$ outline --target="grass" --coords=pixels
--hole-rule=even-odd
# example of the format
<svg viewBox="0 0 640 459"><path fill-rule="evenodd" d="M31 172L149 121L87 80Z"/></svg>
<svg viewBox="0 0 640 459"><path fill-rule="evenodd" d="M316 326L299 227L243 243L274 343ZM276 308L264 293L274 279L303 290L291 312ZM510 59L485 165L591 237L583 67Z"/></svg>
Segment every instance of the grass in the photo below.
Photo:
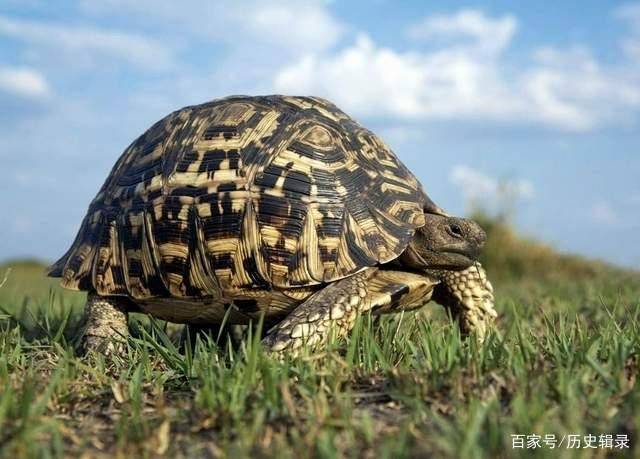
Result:
<svg viewBox="0 0 640 459"><path fill-rule="evenodd" d="M640 338L640 276L602 264L559 254L539 244L519 238L500 222L485 222L490 234L485 262L497 289L497 309L501 315L497 327L482 346L463 340L439 306L431 305L418 313L389 316L374 326L370 317L362 317L349 339L332 343L326 352L309 354L295 361L277 362L263 355L258 340L249 338L238 350L220 350L213 339L199 339L194 350L181 354L176 345L179 327L138 316L131 317L132 335L124 355L114 360L78 357L72 347L80 325L84 295L61 290L45 277L38 262L20 262L0 267L0 284L8 267L12 268L0 290L0 455L6 457L110 456L125 457L378 457L640 457L640 391L638 385ZM566 449L567 435L629 435L631 450ZM565 443L560 449L512 450L512 435L554 434Z"/></svg>

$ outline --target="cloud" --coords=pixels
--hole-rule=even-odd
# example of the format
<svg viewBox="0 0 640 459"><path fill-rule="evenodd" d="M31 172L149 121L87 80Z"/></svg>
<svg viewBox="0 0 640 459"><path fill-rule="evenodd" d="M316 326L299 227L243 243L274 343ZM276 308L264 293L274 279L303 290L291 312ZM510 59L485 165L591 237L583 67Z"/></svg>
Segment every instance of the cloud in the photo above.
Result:
<svg viewBox="0 0 640 459"><path fill-rule="evenodd" d="M458 187L465 197L468 203L472 205L481 204L485 207L505 205L505 201L512 201L522 199L530 199L534 197L535 193L533 184L530 181L522 179L510 179L500 180L478 171L466 165L457 165L451 171L449 177L450 182Z"/></svg>
<svg viewBox="0 0 640 459"><path fill-rule="evenodd" d="M170 1L148 0L140 0L133 2L126 0L85 0L80 2L81 9L87 14L131 17L136 16L161 26L165 32L204 37L235 47L250 46L255 49L260 49L265 46L278 48L280 52L296 54L323 50L331 47L340 39L346 27L330 13L324 2L317 1L299 2L291 0L254 0L239 2L231 0L222 0L207 2L196 0Z"/></svg>
<svg viewBox="0 0 640 459"><path fill-rule="evenodd" d="M29 44L52 49L58 59L60 52L77 55L81 54L86 59L91 59L96 62L105 57L121 60L139 67L158 69L167 67L172 61L172 54L170 46L140 35L104 29L89 27L80 27L41 21L32 21L0 16L0 35L29 43Z"/></svg>
<svg viewBox="0 0 640 459"><path fill-rule="evenodd" d="M49 84L43 75L37 71L29 68L21 67L0 67L0 91L8 93L12 95L34 99L40 99L49 95L50 91Z"/></svg>
<svg viewBox="0 0 640 459"><path fill-rule="evenodd" d="M274 80L275 91L308 94L317 94L333 100L347 109L362 115L399 117L406 119L471 117L480 114L495 118L504 116L513 109L492 67L461 50L428 53L412 52L400 53L388 48L378 47L367 35L360 35L354 44L333 54L309 55L278 72Z"/></svg>
<svg viewBox="0 0 640 459"><path fill-rule="evenodd" d="M259 41L269 41L281 47L299 50L321 50L329 48L335 44L341 36L344 30L343 25L330 15L324 6L320 4L298 2L290 3L278 3L260 2L254 4L254 8L248 8L242 4L242 10L234 8L232 14L236 16L236 23L251 32Z"/></svg>
<svg viewBox="0 0 640 459"><path fill-rule="evenodd" d="M408 36L416 40L432 41L437 40L456 44L469 45L479 50L485 50L493 53L501 50L508 46L517 28L517 21L511 14L496 19L490 18L478 10L464 9L450 15L439 14L427 17L420 22L409 27L407 31Z"/></svg>
<svg viewBox="0 0 640 459"><path fill-rule="evenodd" d="M621 45L626 54L632 59L639 63L640 59L640 3L633 3L624 5L614 10L614 17L626 23L630 30L630 34L622 40Z"/></svg>
<svg viewBox="0 0 640 459"><path fill-rule="evenodd" d="M524 74L522 79L524 91L530 103L530 109L548 123L565 126L568 130L585 131L612 121L622 121L629 112L640 108L640 88L637 84L637 75L626 74L618 70L604 69L585 48L576 47L566 50L559 50L552 48L540 48L534 54L535 65Z"/></svg>
<svg viewBox="0 0 640 459"><path fill-rule="evenodd" d="M411 50L402 52L377 45L368 35L360 34L353 43L337 50L308 54L281 69L274 77L273 85L276 91L320 95L328 98L358 115L390 117L413 120L443 119L496 121L507 123L541 124L568 131L587 131L609 124L621 122L640 109L640 71L634 70L629 62L600 65L586 48L545 48L536 50L521 69L512 69L504 55L517 28L517 22L511 14L494 19L480 11L467 9L453 14L428 17L408 29L408 35L417 40L428 39L431 46L427 48L416 46Z"/></svg>
<svg viewBox="0 0 640 459"><path fill-rule="evenodd" d="M592 206L591 211L591 217L593 221L599 224L607 226L615 226L620 223L620 219L618 214L614 208L606 201L602 200L597 202Z"/></svg>

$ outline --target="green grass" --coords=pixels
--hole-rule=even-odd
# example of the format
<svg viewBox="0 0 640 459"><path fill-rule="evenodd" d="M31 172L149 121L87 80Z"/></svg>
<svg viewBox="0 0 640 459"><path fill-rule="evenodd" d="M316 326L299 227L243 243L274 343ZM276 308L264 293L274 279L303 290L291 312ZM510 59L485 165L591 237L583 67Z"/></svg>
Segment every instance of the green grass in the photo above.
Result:
<svg viewBox="0 0 640 459"><path fill-rule="evenodd" d="M11 457L101 456L140 457L175 456L218 457L520 457L640 457L640 391L637 384L640 344L640 279L638 275L574 257L560 256L548 248L516 238L504 225L492 226L485 261L497 289L497 309L501 315L496 330L482 346L462 339L440 307L434 304L417 313L384 317L379 325L364 316L349 339L332 343L326 352L312 354L294 361L277 362L263 355L257 339L248 339L238 351L220 351L213 340L199 340L194 351L183 355L176 347L178 327L133 315L130 323L132 331L126 354L115 360L77 357L72 346L79 327L84 295L60 290L36 262L15 263L0 291L0 455ZM511 434L557 435L628 434L634 449L613 453L607 450L570 449L513 451ZM0 267L0 284L8 267Z"/></svg>

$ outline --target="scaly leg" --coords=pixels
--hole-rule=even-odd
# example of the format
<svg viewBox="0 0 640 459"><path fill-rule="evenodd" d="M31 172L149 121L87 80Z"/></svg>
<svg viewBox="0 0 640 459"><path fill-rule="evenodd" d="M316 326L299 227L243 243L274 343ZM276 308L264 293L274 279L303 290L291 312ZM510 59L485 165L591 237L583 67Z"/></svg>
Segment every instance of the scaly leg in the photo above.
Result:
<svg viewBox="0 0 640 459"><path fill-rule="evenodd" d="M442 283L435 288L433 298L438 303L450 309L459 322L460 328L463 335L468 335L475 331L479 340L483 341L491 325L497 317L497 312L493 309L494 303L493 288L481 264L477 262L475 264L463 271L446 271L441 274Z"/></svg>
<svg viewBox="0 0 640 459"><path fill-rule="evenodd" d="M367 299L368 293L368 280L376 273L377 269L371 268L360 273L333 283L316 293L295 309L281 322L271 329L263 340L263 344L269 352L295 354L304 346L314 348L326 343L332 332L337 336L344 336L352 329L359 314L370 309L371 305Z"/></svg>
<svg viewBox="0 0 640 459"><path fill-rule="evenodd" d="M370 268L354 276L341 280L326 287L312 296L293 311L266 336L263 343L270 352L295 353L303 346L318 347L326 342L332 330L339 336L347 334L353 327L358 314L370 312L376 316L383 314L418 308L429 302L435 285L439 284L441 280L425 274Z"/></svg>
<svg viewBox="0 0 640 459"><path fill-rule="evenodd" d="M118 342L122 343L128 335L127 318L126 306L114 297L103 297L93 293L89 293L85 307L85 314L86 322L81 343L81 346L84 352L96 351L97 352L110 354L118 352Z"/></svg>

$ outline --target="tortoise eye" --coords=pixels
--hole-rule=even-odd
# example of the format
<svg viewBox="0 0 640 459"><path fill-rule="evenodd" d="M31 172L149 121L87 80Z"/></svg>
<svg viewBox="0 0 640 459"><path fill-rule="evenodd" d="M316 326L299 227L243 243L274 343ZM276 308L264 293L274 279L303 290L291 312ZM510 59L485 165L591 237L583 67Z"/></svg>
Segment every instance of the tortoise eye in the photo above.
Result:
<svg viewBox="0 0 640 459"><path fill-rule="evenodd" d="M463 238L463 232L460 226L456 224L453 224L449 226L449 232L455 237Z"/></svg>

